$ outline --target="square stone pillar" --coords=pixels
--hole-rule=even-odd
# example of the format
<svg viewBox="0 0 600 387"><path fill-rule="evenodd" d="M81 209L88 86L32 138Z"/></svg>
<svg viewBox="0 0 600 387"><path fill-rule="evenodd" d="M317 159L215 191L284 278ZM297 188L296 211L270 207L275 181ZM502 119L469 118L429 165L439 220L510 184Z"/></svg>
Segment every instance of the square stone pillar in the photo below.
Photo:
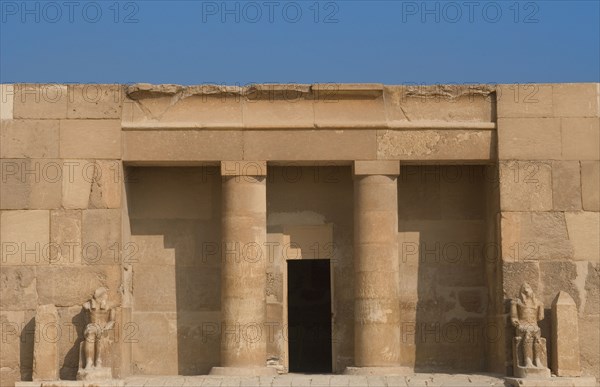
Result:
<svg viewBox="0 0 600 387"><path fill-rule="evenodd" d="M553 373L559 376L580 376L581 374L578 325L578 312L576 304L572 297L566 292L560 291L554 300L552 306L552 362L551 366Z"/></svg>
<svg viewBox="0 0 600 387"><path fill-rule="evenodd" d="M266 367L267 356L266 305L266 173L266 162L234 161L221 162L222 186L221 304L221 367L213 367L210 375L227 375L244 376L277 374L275 369Z"/></svg>
<svg viewBox="0 0 600 387"><path fill-rule="evenodd" d="M355 314L354 328L355 340L355 367L347 367L345 374L405 374L411 372L406 368L400 367L400 346L401 338L399 300L398 218L397 178L399 174L399 161L354 161L354 238Z"/></svg>

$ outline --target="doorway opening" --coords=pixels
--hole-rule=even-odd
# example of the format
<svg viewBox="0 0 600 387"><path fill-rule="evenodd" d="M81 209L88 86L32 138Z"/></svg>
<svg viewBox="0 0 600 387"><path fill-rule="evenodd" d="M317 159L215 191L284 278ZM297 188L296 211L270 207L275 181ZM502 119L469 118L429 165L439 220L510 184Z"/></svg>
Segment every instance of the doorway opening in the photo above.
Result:
<svg viewBox="0 0 600 387"><path fill-rule="evenodd" d="M332 342L331 325L332 321L330 261L326 259L287 260L288 280L288 334L289 356L289 371L303 373L332 373Z"/></svg>

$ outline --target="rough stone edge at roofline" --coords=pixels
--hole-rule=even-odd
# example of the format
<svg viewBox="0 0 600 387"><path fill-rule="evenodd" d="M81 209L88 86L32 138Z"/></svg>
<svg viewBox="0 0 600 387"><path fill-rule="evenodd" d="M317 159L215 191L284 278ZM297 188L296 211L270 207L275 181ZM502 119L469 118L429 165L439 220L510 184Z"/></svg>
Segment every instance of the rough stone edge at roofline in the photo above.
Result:
<svg viewBox="0 0 600 387"><path fill-rule="evenodd" d="M297 98L302 97L308 99L319 97L325 99L329 98L368 99L377 98L383 95L385 88L389 87L405 89L406 97L423 98L443 98L452 99L464 96L475 95L487 96L496 92L496 85L486 84L459 84L421 85L417 84L399 85L385 85L377 83L357 83L295 84L253 84L245 86L233 86L210 84L186 86L173 84L157 84L140 83L125 86L125 91L128 97L134 100L165 96L178 96L182 98L197 95L232 95L241 96L251 99L260 99L273 98L279 96L291 96L286 93L292 93Z"/></svg>

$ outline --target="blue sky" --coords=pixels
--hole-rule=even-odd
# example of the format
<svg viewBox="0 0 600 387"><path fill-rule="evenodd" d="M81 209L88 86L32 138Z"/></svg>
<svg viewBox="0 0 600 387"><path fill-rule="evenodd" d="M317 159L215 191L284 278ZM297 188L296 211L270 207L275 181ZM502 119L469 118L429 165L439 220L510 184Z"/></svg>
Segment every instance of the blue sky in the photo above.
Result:
<svg viewBox="0 0 600 387"><path fill-rule="evenodd" d="M0 82L41 82L132 83L137 82L195 84L210 83L243 85L256 82L299 83L375 82L387 84L580 82L600 82L600 1L351 1L262 1L12 1L0 0Z"/></svg>

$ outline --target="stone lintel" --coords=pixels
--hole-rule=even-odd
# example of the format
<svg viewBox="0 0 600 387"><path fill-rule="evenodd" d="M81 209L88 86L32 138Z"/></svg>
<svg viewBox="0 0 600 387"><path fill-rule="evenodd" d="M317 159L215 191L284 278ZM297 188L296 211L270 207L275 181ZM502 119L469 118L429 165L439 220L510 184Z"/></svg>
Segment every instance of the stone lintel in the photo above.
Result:
<svg viewBox="0 0 600 387"><path fill-rule="evenodd" d="M267 161L221 161L221 176L267 176Z"/></svg>
<svg viewBox="0 0 600 387"><path fill-rule="evenodd" d="M396 176L400 174L400 161L390 161L372 160L370 161L354 161L353 168L353 173L355 176L372 175L385 175Z"/></svg>

